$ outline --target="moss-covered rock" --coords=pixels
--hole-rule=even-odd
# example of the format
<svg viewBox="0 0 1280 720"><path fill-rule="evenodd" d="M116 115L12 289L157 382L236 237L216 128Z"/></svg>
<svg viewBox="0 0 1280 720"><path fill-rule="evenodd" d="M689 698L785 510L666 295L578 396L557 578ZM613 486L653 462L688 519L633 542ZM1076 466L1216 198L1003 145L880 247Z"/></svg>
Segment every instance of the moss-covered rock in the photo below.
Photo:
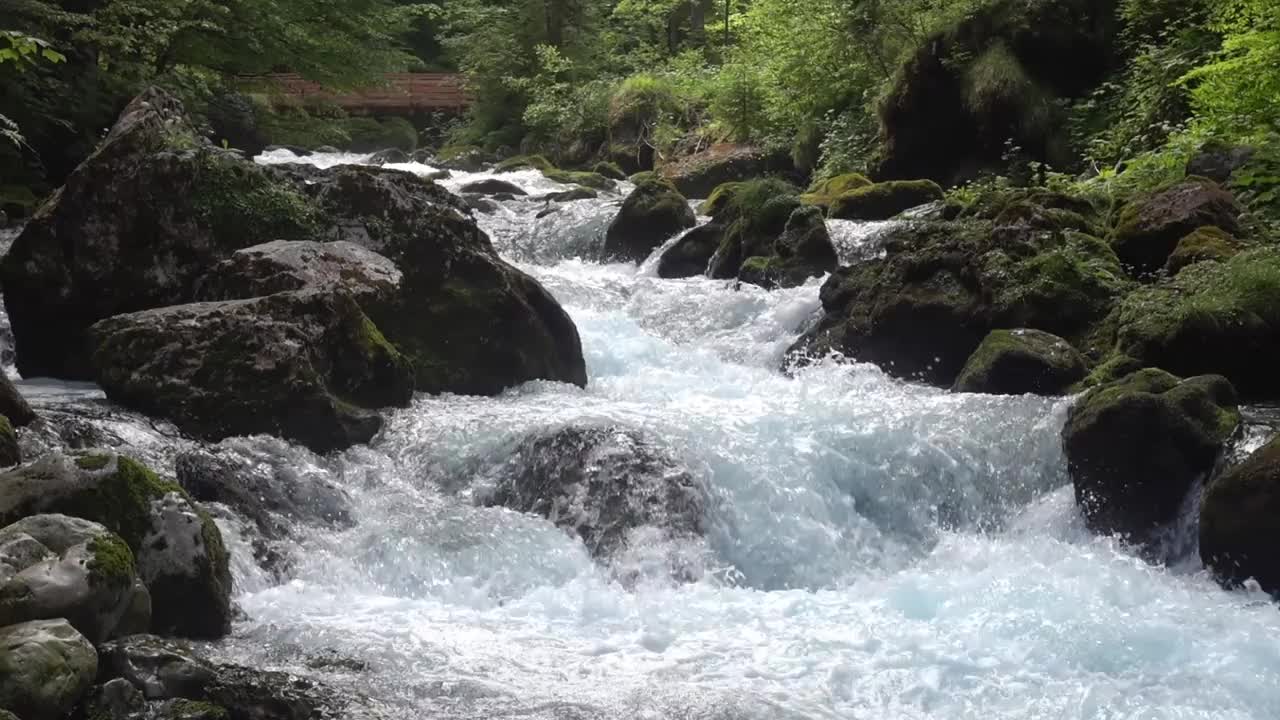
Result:
<svg viewBox="0 0 1280 720"><path fill-rule="evenodd" d="M722 242L725 229L723 225L713 222L696 227L686 233L662 254L657 269L659 277L666 279L686 278L703 275L707 272L709 262Z"/></svg>
<svg viewBox="0 0 1280 720"><path fill-rule="evenodd" d="M851 191L868 187L873 184L866 176L858 173L849 173L831 177L815 183L801 196L801 200L805 203L828 209L835 199Z"/></svg>
<svg viewBox="0 0 1280 720"><path fill-rule="evenodd" d="M1246 246L1221 229L1213 226L1205 226L1194 231L1180 240L1166 262L1165 271L1170 277L1175 276L1185 267L1204 261L1225 261L1245 250Z"/></svg>
<svg viewBox="0 0 1280 720"><path fill-rule="evenodd" d="M1223 582L1231 588L1251 579L1256 580L1266 592L1280 593L1280 560L1275 551L1280 539L1280 439L1275 439L1248 457L1242 464L1231 468L1210 483L1205 491L1200 512L1200 554L1204 563Z"/></svg>
<svg viewBox="0 0 1280 720"><path fill-rule="evenodd" d="M834 198L829 204L829 216L835 219L864 220L885 220L913 207L944 199L944 193L936 183L926 180L911 181L889 181L850 190Z"/></svg>
<svg viewBox="0 0 1280 720"><path fill-rule="evenodd" d="M213 518L195 505L179 485L162 479L141 463L110 451L101 450L73 457L54 453L0 474L0 523L38 513L59 513L94 521L122 537L136 560L138 574L150 592L152 603L152 627L159 632L195 637L219 637L229 631L231 581L228 556ZM103 577L115 577L110 563L89 571Z"/></svg>
<svg viewBox="0 0 1280 720"><path fill-rule="evenodd" d="M750 257L743 263L738 276L740 280L769 289L798 286L814 277L820 277L835 270L838 264L838 256L827 229L822 210L812 206L801 206L793 210L781 235L774 243L771 255Z"/></svg>
<svg viewBox="0 0 1280 720"><path fill-rule="evenodd" d="M556 171L555 165L545 157L541 155L522 155L505 159L497 163L494 167L495 172L502 173L528 169L533 169L544 173Z"/></svg>
<svg viewBox="0 0 1280 720"><path fill-rule="evenodd" d="M774 246L785 230L792 215L801 205L796 187L775 177L720 186L714 205L713 221L726 227L722 241L708 268L710 276L717 279L737 278L744 262L751 257L767 258L775 254Z"/></svg>
<svg viewBox="0 0 1280 720"><path fill-rule="evenodd" d="M660 246L674 235L695 225L696 218L685 197L669 182L656 178L645 178L637 182L635 189L626 199L607 230L604 253L608 259L641 262L656 248Z"/></svg>
<svg viewBox="0 0 1280 720"><path fill-rule="evenodd" d="M1200 262L1181 270L1176 279L1136 291L1124 298L1118 311L1115 352L1183 375L1214 373L1224 375L1247 397L1275 397L1280 391L1280 375L1275 370L1280 359L1280 249L1262 248L1241 253L1224 262Z"/></svg>
<svg viewBox="0 0 1280 720"><path fill-rule="evenodd" d="M528 194L524 189L512 183L496 178L486 178L486 179L470 182L460 187L459 192L463 194L482 195L500 195L523 196Z"/></svg>
<svg viewBox="0 0 1280 720"><path fill-rule="evenodd" d="M1202 227L1213 226L1232 234L1239 233L1240 208L1231 194L1208 179L1192 177L1160 190L1132 199L1122 208L1112 236L1112 244L1121 261L1136 275L1147 275L1162 269L1181 240Z"/></svg>
<svg viewBox="0 0 1280 720"><path fill-rule="evenodd" d="M752 146L724 144L716 146L662 166L658 172L673 184L685 196L693 198L707 198L717 186L728 182L743 181L792 172L794 168L789 153L784 149L771 150Z"/></svg>
<svg viewBox="0 0 1280 720"><path fill-rule="evenodd" d="M597 190L612 190L615 186L614 181L600 174L593 172L570 171L558 169L544 171L545 176L552 181L564 184L581 186Z"/></svg>
<svg viewBox="0 0 1280 720"><path fill-rule="evenodd" d="M97 672L97 657L92 645L65 620L55 619L28 622L0 628L0 707L12 710L25 720L63 720L89 689Z"/></svg>
<svg viewBox="0 0 1280 720"><path fill-rule="evenodd" d="M698 214L715 217L720 216L724 219L722 215L729 207L738 191L743 188L744 182L734 182L722 183L714 189L705 200L698 205Z"/></svg>
<svg viewBox="0 0 1280 720"><path fill-rule="evenodd" d="M1212 470L1224 446L1240 422L1236 396L1230 382L1219 376L1203 376L1182 380L1161 370L1146 369L1087 392L1072 408L1061 434L1076 497L1089 527L1096 532L1122 535L1139 544L1148 543L1160 528L1175 520L1190 488Z"/></svg>
<svg viewBox="0 0 1280 720"><path fill-rule="evenodd" d="M58 514L43 514L26 517L0 530L0 626L32 620L64 618L92 642L101 642L134 628L128 626L135 618L128 617L138 579L133 553L124 541L101 524ZM144 626L150 621L149 616L142 619Z"/></svg>
<svg viewBox="0 0 1280 720"><path fill-rule="evenodd" d="M435 152L431 163L447 170L465 172L478 172L495 159L492 155L480 148L466 145L449 145L441 148Z"/></svg>
<svg viewBox="0 0 1280 720"><path fill-rule="evenodd" d="M21 463L21 453L16 432L6 416L0 414L0 467L7 467Z"/></svg>
<svg viewBox="0 0 1280 720"><path fill-rule="evenodd" d="M1030 329L993 330L968 360L954 386L954 391L961 392L1006 395L1034 394L1041 395L1059 395L1084 377L1086 369L1084 358L1069 342L1052 334Z"/></svg>
<svg viewBox="0 0 1280 720"><path fill-rule="evenodd" d="M627 175L616 163L606 161L598 163L592 167L592 172L612 180L619 181L627 180Z"/></svg>

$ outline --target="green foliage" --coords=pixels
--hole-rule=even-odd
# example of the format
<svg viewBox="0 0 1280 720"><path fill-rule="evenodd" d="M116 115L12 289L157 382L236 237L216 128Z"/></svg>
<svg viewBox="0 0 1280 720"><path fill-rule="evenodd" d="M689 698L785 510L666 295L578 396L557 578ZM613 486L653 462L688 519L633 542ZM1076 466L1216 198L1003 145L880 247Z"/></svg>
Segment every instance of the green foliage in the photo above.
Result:
<svg viewBox="0 0 1280 720"><path fill-rule="evenodd" d="M1215 5L1211 27L1224 36L1221 49L1212 62L1188 72L1181 81L1191 87L1192 103L1196 113L1196 124L1202 130L1215 135L1246 138L1280 131L1280 5L1270 0L1222 0Z"/></svg>

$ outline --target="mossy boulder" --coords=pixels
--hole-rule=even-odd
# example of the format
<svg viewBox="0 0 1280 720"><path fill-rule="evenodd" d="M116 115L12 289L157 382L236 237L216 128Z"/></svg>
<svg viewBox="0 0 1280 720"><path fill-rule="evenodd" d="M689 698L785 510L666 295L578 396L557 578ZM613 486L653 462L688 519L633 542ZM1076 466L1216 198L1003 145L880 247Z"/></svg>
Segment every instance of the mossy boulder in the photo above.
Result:
<svg viewBox="0 0 1280 720"><path fill-rule="evenodd" d="M1275 551L1280 539L1280 439L1273 439L1238 465L1227 470L1208 485L1201 504L1199 536L1200 555L1205 565L1227 586L1235 587L1253 578L1266 592L1280 593L1280 560Z"/></svg>
<svg viewBox="0 0 1280 720"><path fill-rule="evenodd" d="M820 294L825 314L818 324L798 340L788 355L792 360L835 353L876 364L893 375L951 387L970 357L993 329L1026 328L1046 331L1076 342L1091 334L1110 313L1117 298L1129 289L1129 283L1104 242L1085 235L1016 225L1000 227L988 221L967 220L954 222L915 221L891 226L882 238L886 256L841 268L831 275Z"/></svg>
<svg viewBox="0 0 1280 720"><path fill-rule="evenodd" d="M1201 376L1183 380L1161 370L1145 369L1114 382L1091 389L1072 408L1061 434L1077 501L1089 526L1094 532L1121 535L1140 545L1152 541L1161 529L1176 519L1192 486L1210 472L1240 421L1235 391L1227 380L1219 376Z"/></svg>
<svg viewBox="0 0 1280 720"><path fill-rule="evenodd" d="M16 432L6 416L0 414L0 467L7 467L21 463L21 453Z"/></svg>
<svg viewBox="0 0 1280 720"><path fill-rule="evenodd" d="M789 152L784 149L770 149L745 145L722 144L664 165L657 171L684 195L691 198L706 198L719 186L728 182L743 181L794 172L794 167Z"/></svg>
<svg viewBox="0 0 1280 720"><path fill-rule="evenodd" d="M641 262L654 250L673 236L696 225L696 218L685 197L669 182L655 177L638 180L634 191L628 196L607 230L604 253L607 259Z"/></svg>
<svg viewBox="0 0 1280 720"><path fill-rule="evenodd" d="M553 163L542 155L520 155L503 160L494 165L494 172L501 173L532 169L545 173L558 170Z"/></svg>
<svg viewBox="0 0 1280 720"><path fill-rule="evenodd" d="M1135 275L1148 275L1163 268L1182 239L1206 226L1213 226L1231 234L1238 234L1241 210L1231 193L1209 180L1195 177L1180 181L1160 190L1130 200L1120 211L1111 241L1118 257Z"/></svg>
<svg viewBox="0 0 1280 720"><path fill-rule="evenodd" d="M178 484L159 479L153 471L135 460L109 451L97 450L76 456L54 453L0 474L0 522L8 523L33 514L60 513L97 522L122 538L135 559L139 577L150 592L152 604L152 628L157 632L203 638L221 637L229 630L231 581L229 559L214 519L195 505Z"/></svg>
<svg viewBox="0 0 1280 720"><path fill-rule="evenodd" d="M712 221L726 227L723 238L708 268L709 276L718 279L729 279L738 277L744 263L751 257L767 258L775 254L774 246L785 230L792 215L801 205L796 187L776 177L723 185L717 191Z"/></svg>
<svg viewBox="0 0 1280 720"><path fill-rule="evenodd" d="M97 671L97 656L93 645L63 619L53 619L27 622L0 628L0 707L10 710L25 720L60 720L67 716L90 688Z"/></svg>
<svg viewBox="0 0 1280 720"><path fill-rule="evenodd" d="M1146 287L1125 297L1117 312L1114 352L1185 376L1212 373L1224 375L1247 397L1270 398L1280 394L1280 375L1274 371L1280 361L1280 249L1261 248L1243 252L1224 262L1202 262L1184 268L1173 281Z"/></svg>
<svg viewBox="0 0 1280 720"><path fill-rule="evenodd" d="M866 176L858 173L849 173L831 177L813 184L801 197L802 202L823 208L828 209L835 199L852 191L868 187L873 184Z"/></svg>
<svg viewBox="0 0 1280 720"><path fill-rule="evenodd" d="M544 171L545 176L552 181L563 184L580 186L596 190L608 191L614 189L616 183L603 175L593 172L570 171L557 169Z"/></svg>
<svg viewBox="0 0 1280 720"><path fill-rule="evenodd" d="M4 373L0 371L0 416L4 416L13 427L24 427L36 419L36 414L15 386L11 379Z"/></svg>
<svg viewBox="0 0 1280 720"><path fill-rule="evenodd" d="M148 591L139 580L133 554L125 541L100 524L59 514L44 514L26 517L0 530L0 626L33 620L64 618L93 643L99 643L123 633L148 628L151 616L139 617L130 615L136 601L143 608L150 608L149 596L139 601L135 593L146 595Z"/></svg>
<svg viewBox="0 0 1280 720"><path fill-rule="evenodd" d="M598 163L592 167L592 172L614 181L622 181L627 180L627 175L616 163L604 161Z"/></svg>
<svg viewBox="0 0 1280 720"><path fill-rule="evenodd" d="M782 234L774 243L771 256L753 256L744 262L738 276L740 280L769 289L800 286L813 277L820 277L835 270L838 264L838 256L827 229L822 210L811 206L802 206L795 209L790 216Z"/></svg>
<svg viewBox="0 0 1280 720"><path fill-rule="evenodd" d="M884 220L889 219L908 209L944 199L944 193L936 183L926 180L910 181L892 181L874 184L847 191L833 199L829 204L829 216L834 219L861 220Z"/></svg>
<svg viewBox="0 0 1280 720"><path fill-rule="evenodd" d="M1046 332L1031 329L993 330L968 360L954 386L954 390L958 392L1010 395L1032 394L1041 395L1060 395L1085 376L1086 366L1084 358L1068 341Z"/></svg>
<svg viewBox="0 0 1280 720"><path fill-rule="evenodd" d="M1166 262L1165 269L1168 276L1175 276L1185 267L1204 261L1225 261L1245 250L1246 246L1221 229L1213 226L1206 226L1196 230L1180 240Z"/></svg>
<svg viewBox="0 0 1280 720"><path fill-rule="evenodd" d="M707 271L708 264L723 240L725 229L723 225L712 222L694 228L686 233L662 254L659 260L657 271L659 277L666 279L685 278L704 275Z"/></svg>

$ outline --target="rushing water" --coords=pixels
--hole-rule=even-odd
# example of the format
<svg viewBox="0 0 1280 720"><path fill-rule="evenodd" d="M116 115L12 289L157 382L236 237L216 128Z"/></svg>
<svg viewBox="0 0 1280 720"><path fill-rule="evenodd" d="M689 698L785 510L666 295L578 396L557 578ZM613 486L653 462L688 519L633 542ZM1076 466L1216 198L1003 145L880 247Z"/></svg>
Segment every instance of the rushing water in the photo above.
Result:
<svg viewBox="0 0 1280 720"><path fill-rule="evenodd" d="M554 206L533 198L510 201L478 218L503 254L545 284L571 314L581 333L591 382L586 389L535 382L496 398L422 397L396 414L373 444L326 459L265 438L226 441L227 447L332 479L351 493L358 524L342 532L299 529L292 580L274 584L236 544L237 598L247 617L215 652L230 659L318 674L389 702L398 716L457 718L626 718L1105 719L1280 718L1280 613L1257 593L1221 591L1193 562L1174 570L1148 565L1114 540L1085 533L1074 506L1058 438L1069 400L961 395L895 382L873 367L818 364L790 378L777 371L783 352L818 311L818 282L775 293L710 279L659 280L652 260L637 267L584 261L622 199L607 195ZM572 422L609 423L643 430L682 460L711 494L705 540L670 548L640 532L623 562L641 579L620 584L616 570L593 562L579 541L539 518L474 504L473 494L526 434ZM874 255L877 225L832 226L846 262ZM698 582L678 584L668 578L661 558L674 551L702 569ZM309 669L304 659L322 652L359 661L368 669ZM564 188L530 171L502 176L536 195ZM131 441L161 447L163 427ZM358 156L312 156L316 164L360 161ZM453 188L483 175L458 174L443 183ZM282 152L260 161L293 161Z"/></svg>

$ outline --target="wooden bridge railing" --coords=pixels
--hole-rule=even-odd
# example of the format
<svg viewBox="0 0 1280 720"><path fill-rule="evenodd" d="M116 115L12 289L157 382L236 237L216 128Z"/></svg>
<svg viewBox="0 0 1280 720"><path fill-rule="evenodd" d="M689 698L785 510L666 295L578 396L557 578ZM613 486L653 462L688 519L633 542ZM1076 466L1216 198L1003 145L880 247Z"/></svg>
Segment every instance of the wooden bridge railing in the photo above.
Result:
<svg viewBox="0 0 1280 720"><path fill-rule="evenodd" d="M270 85L274 96L302 102L332 104L351 112L373 112L404 113L442 111L458 112L470 106L470 96L465 92L462 75L443 73L392 73L387 75L385 85L350 91L333 91L295 74L274 74L241 79L242 81Z"/></svg>

